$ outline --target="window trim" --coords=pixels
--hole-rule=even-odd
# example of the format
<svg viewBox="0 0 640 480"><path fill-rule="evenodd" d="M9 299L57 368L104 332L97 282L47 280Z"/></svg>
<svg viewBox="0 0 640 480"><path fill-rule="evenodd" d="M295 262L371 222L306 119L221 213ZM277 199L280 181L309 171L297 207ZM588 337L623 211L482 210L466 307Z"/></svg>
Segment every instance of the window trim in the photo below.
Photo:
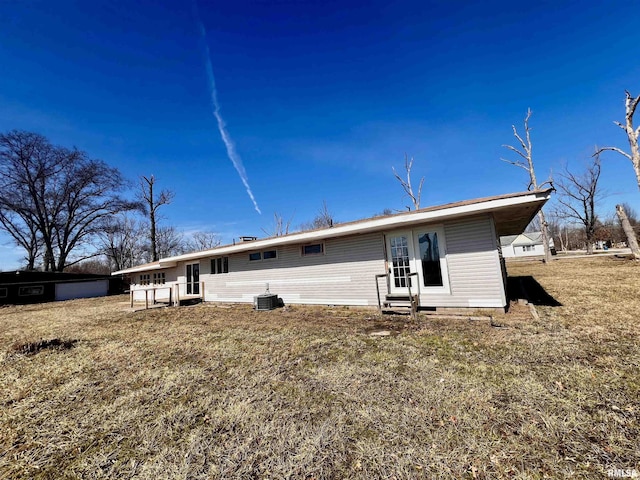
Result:
<svg viewBox="0 0 640 480"><path fill-rule="evenodd" d="M139 285L142 286L147 286L151 285L151 274L147 273L145 274L140 274Z"/></svg>
<svg viewBox="0 0 640 480"><path fill-rule="evenodd" d="M229 258L230 257L226 256L211 258L210 263L210 274L215 275L221 274L225 274L229 273Z"/></svg>
<svg viewBox="0 0 640 480"><path fill-rule="evenodd" d="M414 255L416 271L418 270L420 260L419 256L419 234L430 233L436 233L438 238L439 253L440 261L440 266L443 284L442 286L424 286L424 282L422 270L419 271L420 291L421 294L438 293L451 294L451 288L449 274L449 264L447 253L447 239L445 235L444 226L440 224L419 227L412 230L412 240L415 246L418 250L414 250Z"/></svg>
<svg viewBox="0 0 640 480"><path fill-rule="evenodd" d="M277 249L271 249L273 250L268 250L262 251L262 257L263 261L266 260L274 260L278 258ZM273 252L273 256L271 256L267 258L265 256L266 253L270 253Z"/></svg>
<svg viewBox="0 0 640 480"><path fill-rule="evenodd" d="M0 298L7 298L8 296L8 288L6 287L0 287Z"/></svg>
<svg viewBox="0 0 640 480"><path fill-rule="evenodd" d="M153 285L165 285L166 283L166 272L157 272L153 273Z"/></svg>
<svg viewBox="0 0 640 480"><path fill-rule="evenodd" d="M301 246L301 256L303 257L307 257L322 256L326 254L325 245L325 241L319 242L306 244ZM316 252L306 253L304 248L317 246L318 244L320 247L320 252Z"/></svg>
<svg viewBox="0 0 640 480"><path fill-rule="evenodd" d="M274 249L250 252L249 255L249 262L253 262L272 261L278 259L278 250L274 248ZM273 252L274 256L265 258L265 253L269 253ZM255 256L257 258L251 258Z"/></svg>
<svg viewBox="0 0 640 480"><path fill-rule="evenodd" d="M40 296L44 294L44 285L29 285L25 286L20 286L18 290L18 296L24 296L22 297L31 296ZM39 293L24 293L22 292L26 289L35 289L39 290Z"/></svg>

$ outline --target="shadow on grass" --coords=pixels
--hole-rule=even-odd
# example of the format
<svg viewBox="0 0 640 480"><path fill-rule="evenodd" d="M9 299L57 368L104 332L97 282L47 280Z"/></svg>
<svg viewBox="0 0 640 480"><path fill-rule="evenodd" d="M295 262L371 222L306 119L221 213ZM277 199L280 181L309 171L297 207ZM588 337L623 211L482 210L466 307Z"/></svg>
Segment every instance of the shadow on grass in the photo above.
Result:
<svg viewBox="0 0 640 480"><path fill-rule="evenodd" d="M507 279L507 293L510 301L513 300L524 299L535 305L546 306L562 306L562 304L549 294L544 289L532 276L509 276Z"/></svg>

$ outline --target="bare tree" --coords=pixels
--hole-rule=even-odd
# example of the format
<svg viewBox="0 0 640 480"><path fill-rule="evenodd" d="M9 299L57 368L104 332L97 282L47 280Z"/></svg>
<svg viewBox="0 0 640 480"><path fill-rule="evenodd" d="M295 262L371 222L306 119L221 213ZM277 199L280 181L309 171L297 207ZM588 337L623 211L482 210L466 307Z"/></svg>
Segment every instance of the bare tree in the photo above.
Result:
<svg viewBox="0 0 640 480"><path fill-rule="evenodd" d="M66 266L100 254L94 250L82 248L90 245L104 219L116 213L134 208L134 204L126 201L118 194L126 184L119 171L98 160L91 159L85 152L51 145L45 137L31 132L14 131L0 135L0 208L3 220L2 225L20 246L27 247L30 263L36 253L32 251L40 241L44 256L44 270L62 271ZM79 257L71 258L71 253L84 251Z"/></svg>
<svg viewBox="0 0 640 480"><path fill-rule="evenodd" d="M623 208L631 226L636 230L640 227L640 220L638 214L634 208L627 202L624 202L619 205Z"/></svg>
<svg viewBox="0 0 640 480"><path fill-rule="evenodd" d="M518 155L523 160L510 160L502 158L501 160L523 169L529 174L529 181L528 190L537 190L540 186L537 181L532 154L532 146L530 134L529 120L531 116L531 109L527 109L527 114L524 120L525 140L520 136L514 124L512 126L513 134L520 144L520 149L510 145L502 145ZM549 242L548 224L545 218L544 212L541 208L538 214L545 256L545 262L550 262L552 258Z"/></svg>
<svg viewBox="0 0 640 480"><path fill-rule="evenodd" d="M198 231L191 234L189 239L185 243L185 251L190 252L208 250L216 247L221 244L221 239L217 233L209 231Z"/></svg>
<svg viewBox="0 0 640 480"><path fill-rule="evenodd" d="M559 205L558 216L577 222L582 225L585 233L587 254L593 254L593 244L596 239L597 218L596 213L596 204L601 197L598 187L598 181L600 176L601 168L599 155L595 155L583 174L576 174L569 171L566 167L559 175L559 179L556 183L558 193L557 200Z"/></svg>
<svg viewBox="0 0 640 480"><path fill-rule="evenodd" d="M636 260L640 260L640 249L638 245L637 239L623 205L616 205L616 212L623 230L625 234L627 239L627 243L631 250L633 255Z"/></svg>
<svg viewBox="0 0 640 480"><path fill-rule="evenodd" d="M552 239L555 247L560 246L560 249L564 252L566 252L568 245L568 229L566 224L562 220L552 213L548 219L548 231L550 243Z"/></svg>
<svg viewBox="0 0 640 480"><path fill-rule="evenodd" d="M141 261L144 250L144 246L141 240L143 234L142 227L135 219L125 215L120 215L108 220L104 225L99 235L104 255L106 256L113 271L117 271L134 266Z"/></svg>
<svg viewBox="0 0 640 480"><path fill-rule="evenodd" d="M171 225L167 227L159 227L156 232L157 250L157 255L162 258L185 253L186 248L184 235Z"/></svg>
<svg viewBox="0 0 640 480"><path fill-rule="evenodd" d="M391 167L395 177L400 183L404 191L409 197L415 210L420 209L421 195L424 182L424 177L421 178L417 193L414 193L411 182L411 171L414 160L412 156L410 160L406 153L405 156L405 164L406 180L401 177L396 171L394 167ZM407 210L411 210L411 206L407 206Z"/></svg>
<svg viewBox="0 0 640 480"><path fill-rule="evenodd" d="M395 213L394 212L392 209L388 208L384 208L381 212L376 213L372 216L389 216Z"/></svg>
<svg viewBox="0 0 640 480"><path fill-rule="evenodd" d="M640 126L634 129L633 118L637 107L640 102L640 95L634 98L629 91L625 91L625 123L613 122L624 130L627 135L631 153L628 153L617 147L604 147L597 150L596 154L608 150L617 152L629 159L632 163L637 180L639 190L640 188L640 149L639 144Z"/></svg>
<svg viewBox="0 0 640 480"><path fill-rule="evenodd" d="M153 174L149 177L143 176L140 179L140 198L144 205L144 210L149 219L149 237L150 243L151 261L156 261L159 259L158 242L157 238L158 218L157 211L161 206L169 204L174 197L174 193L169 190L163 190L156 194L154 188L156 180Z"/></svg>
<svg viewBox="0 0 640 480"><path fill-rule="evenodd" d="M266 235L270 237L274 237L286 235L289 233L291 223L293 219L293 216L287 220L283 219L285 218L277 212L274 212L274 223L272 229L267 230L263 227L262 230Z"/></svg>
<svg viewBox="0 0 640 480"><path fill-rule="evenodd" d="M87 259L77 263L65 269L65 272L74 273L80 273L93 274L108 275L112 272L109 262L103 258L94 258L90 259Z"/></svg>
<svg viewBox="0 0 640 480"><path fill-rule="evenodd" d="M541 230L540 220L539 216L535 216L527 226L525 229L525 233L531 233L540 232Z"/></svg>
<svg viewBox="0 0 640 480"><path fill-rule="evenodd" d="M24 211L18 213L10 211L6 211L0 210L0 224L5 231L11 236L16 244L25 249L26 253L24 259L26 262L25 266L26 270L34 270L36 263L42 252L43 242L42 237L38 231L36 223L32 221L28 212Z"/></svg>
<svg viewBox="0 0 640 480"><path fill-rule="evenodd" d="M323 228L333 227L334 221L333 215L329 210L326 201L323 200L323 204L322 207L312 222L305 223L300 226L300 230L311 230Z"/></svg>

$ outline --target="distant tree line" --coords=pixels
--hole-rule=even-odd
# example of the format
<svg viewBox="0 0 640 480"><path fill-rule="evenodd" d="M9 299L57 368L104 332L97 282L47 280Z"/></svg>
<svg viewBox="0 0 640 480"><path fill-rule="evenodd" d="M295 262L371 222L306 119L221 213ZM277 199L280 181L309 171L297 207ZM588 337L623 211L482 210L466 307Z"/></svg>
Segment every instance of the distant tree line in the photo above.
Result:
<svg viewBox="0 0 640 480"><path fill-rule="evenodd" d="M210 248L220 244L219 237L213 232L195 232L185 235L172 226L159 226L159 208L170 203L174 196L170 190L154 190L156 180L154 176L140 177L137 193L127 197L132 185L118 170L78 149L54 145L45 137L36 133L15 130L0 135L0 226L25 253L24 268L30 270L40 269L45 271L88 270L105 273L155 260L161 257Z"/></svg>
<svg viewBox="0 0 640 480"><path fill-rule="evenodd" d="M614 247L627 246L628 239L620 220L614 211L601 217L597 215L594 220L592 229L593 233L588 236L585 226L574 221L569 221L555 212L550 215L549 226L550 235L553 240L556 250L561 251L579 250L592 251L594 246L598 246L610 248ZM622 204L636 237L640 236L640 218L634 209L629 204Z"/></svg>

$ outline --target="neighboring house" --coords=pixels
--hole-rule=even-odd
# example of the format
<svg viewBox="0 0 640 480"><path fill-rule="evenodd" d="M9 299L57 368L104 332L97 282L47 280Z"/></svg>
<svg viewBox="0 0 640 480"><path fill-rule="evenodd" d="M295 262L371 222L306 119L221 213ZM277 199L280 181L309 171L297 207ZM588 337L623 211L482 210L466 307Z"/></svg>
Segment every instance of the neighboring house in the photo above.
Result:
<svg viewBox="0 0 640 480"><path fill-rule="evenodd" d="M551 190L518 193L466 201L336 225L332 227L257 240L245 241L208 250L160 259L156 262L119 271L112 275L130 275L133 281L131 288L135 299L142 300L152 291L155 299L200 297L206 302L252 302L267 289L288 304L316 304L378 306L377 282L382 298L407 295L409 285L423 307L489 307L504 308L507 304L505 280L506 275L498 246L499 236L520 234L549 198Z"/></svg>
<svg viewBox="0 0 640 480"><path fill-rule="evenodd" d="M529 232L516 235L503 236L499 238L503 257L508 258L534 256L544 256L544 248L541 232ZM550 248L554 248L553 241L554 240L550 239Z"/></svg>
<svg viewBox="0 0 640 480"><path fill-rule="evenodd" d="M107 276L86 274L51 272L25 271L14 271L10 272L0 272L0 304L26 304L82 298L105 296L110 293L110 285L112 290L117 288L119 282L115 279Z"/></svg>

